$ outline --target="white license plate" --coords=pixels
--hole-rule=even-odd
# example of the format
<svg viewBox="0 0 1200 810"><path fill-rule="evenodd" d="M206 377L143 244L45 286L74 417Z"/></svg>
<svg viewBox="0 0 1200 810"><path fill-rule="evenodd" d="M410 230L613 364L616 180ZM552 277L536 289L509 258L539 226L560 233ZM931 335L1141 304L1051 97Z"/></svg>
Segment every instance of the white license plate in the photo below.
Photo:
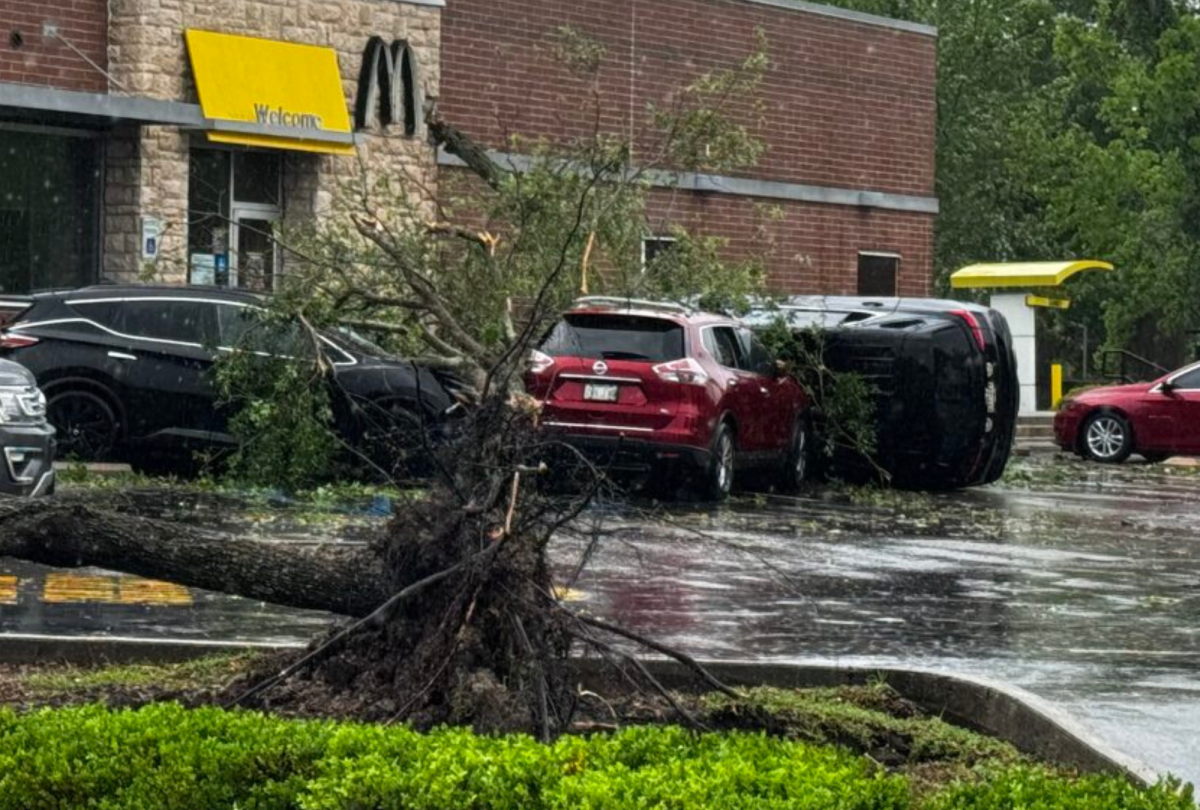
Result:
<svg viewBox="0 0 1200 810"><path fill-rule="evenodd" d="M620 388L616 385L602 384L590 384L585 384L584 396L584 400L606 402L617 402Z"/></svg>

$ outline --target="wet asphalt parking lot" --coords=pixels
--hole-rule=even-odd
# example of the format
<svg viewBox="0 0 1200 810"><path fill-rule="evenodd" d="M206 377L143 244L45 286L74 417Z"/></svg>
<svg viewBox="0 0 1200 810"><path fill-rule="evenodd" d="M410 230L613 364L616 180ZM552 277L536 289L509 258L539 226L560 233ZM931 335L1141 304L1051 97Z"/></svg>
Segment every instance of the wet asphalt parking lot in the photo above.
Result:
<svg viewBox="0 0 1200 810"><path fill-rule="evenodd" d="M1003 679L1057 703L1122 751L1166 772L1200 783L1200 476L1194 468L1098 467L1064 459L1020 462L999 486L938 495L821 489L807 497L744 496L725 506L598 504L587 516L604 534L589 565L567 596L590 610L703 658L922 668ZM0 634L102 635L279 642L301 640L328 624L329 617L95 571L64 572L0 558ZM377 517L299 525L276 513L231 510L224 504L224 528L252 531L273 542L359 542ZM211 525L214 519L203 501L147 495L145 511ZM589 541L587 532L560 537L552 552L565 578Z"/></svg>

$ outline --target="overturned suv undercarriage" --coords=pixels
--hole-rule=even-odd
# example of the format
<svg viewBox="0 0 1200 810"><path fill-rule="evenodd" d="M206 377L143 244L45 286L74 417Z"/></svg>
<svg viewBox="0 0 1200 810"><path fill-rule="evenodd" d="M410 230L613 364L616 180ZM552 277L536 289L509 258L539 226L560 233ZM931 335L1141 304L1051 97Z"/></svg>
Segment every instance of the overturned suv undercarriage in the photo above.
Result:
<svg viewBox="0 0 1200 810"><path fill-rule="evenodd" d="M45 400L32 374L16 363L0 359L0 495L31 496L47 495L53 492L55 484L53 465L55 454L55 429L47 423Z"/></svg>

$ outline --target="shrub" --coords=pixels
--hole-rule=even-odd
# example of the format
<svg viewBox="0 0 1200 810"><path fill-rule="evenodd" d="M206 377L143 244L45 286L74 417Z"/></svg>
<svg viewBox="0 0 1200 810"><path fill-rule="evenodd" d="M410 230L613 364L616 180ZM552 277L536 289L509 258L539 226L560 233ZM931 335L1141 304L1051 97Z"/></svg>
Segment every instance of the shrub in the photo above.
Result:
<svg viewBox="0 0 1200 810"><path fill-rule="evenodd" d="M1046 769L1032 766L1021 766L995 773L975 784L955 786L940 792L927 803L927 810L958 810L965 807L974 810L1016 810L1023 808L1042 810L1071 810L1075 808L1094 810L1190 810L1196 806L1192 786L1183 787L1177 780L1166 780L1148 789L1141 789L1122 779L1089 775L1070 782L1057 777Z"/></svg>
<svg viewBox="0 0 1200 810"><path fill-rule="evenodd" d="M745 733L697 735L674 727L641 727L589 738L567 737L546 747L525 736L479 737L464 729L441 729L426 735L404 728L315 721L290 721L251 712L227 712L213 708L187 710L175 704L157 704L134 711L114 712L95 706L18 714L0 708L0 810L36 808L214 808L331 810L345 808L403 808L407 810L621 810L625 808L729 809L836 808L840 810L903 810L914 805L907 781L845 751ZM1140 792L1115 777L1068 782L1033 768L1003 770L989 784L956 786L930 800L931 809L1022 807L1155 810L1192 809L1191 798L1165 787Z"/></svg>

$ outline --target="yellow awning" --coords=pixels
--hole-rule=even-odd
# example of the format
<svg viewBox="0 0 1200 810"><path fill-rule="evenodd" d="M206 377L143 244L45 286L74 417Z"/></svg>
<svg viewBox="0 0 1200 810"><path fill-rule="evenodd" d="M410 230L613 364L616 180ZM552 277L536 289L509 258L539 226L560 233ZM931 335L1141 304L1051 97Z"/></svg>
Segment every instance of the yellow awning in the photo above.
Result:
<svg viewBox="0 0 1200 810"><path fill-rule="evenodd" d="M1073 260L1071 261L989 264L976 264L960 270L951 275L951 286L956 289L986 289L1019 287L1028 288L1061 286L1068 278L1078 273L1089 270L1112 270L1114 266L1106 262L1091 260Z"/></svg>
<svg viewBox="0 0 1200 810"><path fill-rule="evenodd" d="M198 30L187 30L186 39L209 140L213 142L346 155L354 155L353 132L334 49Z"/></svg>

